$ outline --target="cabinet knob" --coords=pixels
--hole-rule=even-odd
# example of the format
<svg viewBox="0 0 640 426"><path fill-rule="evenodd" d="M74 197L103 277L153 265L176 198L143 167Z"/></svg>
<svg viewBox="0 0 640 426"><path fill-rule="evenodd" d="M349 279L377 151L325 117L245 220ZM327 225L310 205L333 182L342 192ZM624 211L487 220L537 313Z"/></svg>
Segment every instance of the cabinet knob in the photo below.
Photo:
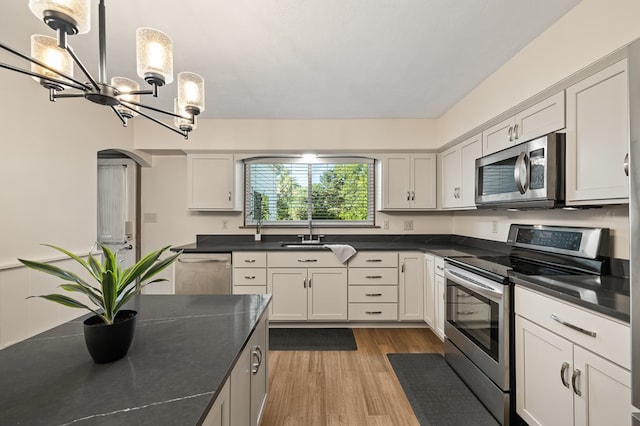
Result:
<svg viewBox="0 0 640 426"><path fill-rule="evenodd" d="M410 201L410 191L407 191L407 201Z"/></svg>
<svg viewBox="0 0 640 426"><path fill-rule="evenodd" d="M415 200L415 192L413 191L411 191L411 201Z"/></svg>
<svg viewBox="0 0 640 426"><path fill-rule="evenodd" d="M230 202L232 198L232 194L230 191L228 194L228 199Z"/></svg>
<svg viewBox="0 0 640 426"><path fill-rule="evenodd" d="M509 141L513 141L513 128L511 125L508 129L508 139Z"/></svg>
<svg viewBox="0 0 640 426"><path fill-rule="evenodd" d="M514 139L517 140L519 138L518 133L518 129L519 125L517 124L515 124L513 130L514 128L513 133Z"/></svg>
<svg viewBox="0 0 640 426"><path fill-rule="evenodd" d="M577 385L577 381L581 374L581 372L579 369L575 369L573 372L571 381L574 393L578 396L582 396L582 392L578 389Z"/></svg>
<svg viewBox="0 0 640 426"><path fill-rule="evenodd" d="M560 372L561 381L563 385L564 386L569 389L571 387L565 378L566 376L566 371L567 371L570 365L566 362L565 361L562 365Z"/></svg>

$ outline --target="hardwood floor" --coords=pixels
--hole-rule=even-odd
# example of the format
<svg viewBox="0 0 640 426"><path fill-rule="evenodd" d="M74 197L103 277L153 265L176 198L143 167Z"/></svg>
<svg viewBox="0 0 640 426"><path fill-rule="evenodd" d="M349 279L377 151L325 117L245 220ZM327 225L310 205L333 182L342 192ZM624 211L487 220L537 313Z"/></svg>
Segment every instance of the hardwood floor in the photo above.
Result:
<svg viewBox="0 0 640 426"><path fill-rule="evenodd" d="M326 426L419 425L386 356L387 353L443 352L443 344L428 328L398 329L384 329L356 328L354 333L358 347L358 351L269 351L269 397L263 417L262 426Z"/></svg>

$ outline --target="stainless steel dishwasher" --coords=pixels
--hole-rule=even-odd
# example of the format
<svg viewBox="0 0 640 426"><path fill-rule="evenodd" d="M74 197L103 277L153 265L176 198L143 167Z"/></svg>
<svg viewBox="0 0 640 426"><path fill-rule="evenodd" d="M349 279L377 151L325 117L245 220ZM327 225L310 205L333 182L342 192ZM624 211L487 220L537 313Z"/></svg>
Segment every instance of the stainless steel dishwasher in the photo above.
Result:
<svg viewBox="0 0 640 426"><path fill-rule="evenodd" d="M183 253L175 264L175 294L231 294L231 253Z"/></svg>

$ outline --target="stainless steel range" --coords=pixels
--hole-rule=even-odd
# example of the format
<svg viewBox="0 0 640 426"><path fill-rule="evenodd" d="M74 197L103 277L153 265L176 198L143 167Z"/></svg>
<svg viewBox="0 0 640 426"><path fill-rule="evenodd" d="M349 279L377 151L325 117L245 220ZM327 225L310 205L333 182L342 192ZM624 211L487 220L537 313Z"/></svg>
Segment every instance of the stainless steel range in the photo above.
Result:
<svg viewBox="0 0 640 426"><path fill-rule="evenodd" d="M445 265L446 295L445 332L445 359L500 423L504 425L513 424L515 419L514 328L513 294L510 274L551 276L581 274L601 275L608 266L608 247L609 233L607 229L522 225L514 225L510 227L507 243L511 248L509 256L447 257Z"/></svg>

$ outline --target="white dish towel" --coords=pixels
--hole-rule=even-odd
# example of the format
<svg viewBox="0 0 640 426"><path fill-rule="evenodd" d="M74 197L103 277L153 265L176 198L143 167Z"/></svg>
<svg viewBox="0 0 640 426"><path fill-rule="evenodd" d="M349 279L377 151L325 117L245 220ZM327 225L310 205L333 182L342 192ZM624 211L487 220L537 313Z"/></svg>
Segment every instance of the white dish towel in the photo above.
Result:
<svg viewBox="0 0 640 426"><path fill-rule="evenodd" d="M346 263L352 256L356 254L356 250L352 246L345 244L325 244L324 247L330 249L337 257L342 264Z"/></svg>

